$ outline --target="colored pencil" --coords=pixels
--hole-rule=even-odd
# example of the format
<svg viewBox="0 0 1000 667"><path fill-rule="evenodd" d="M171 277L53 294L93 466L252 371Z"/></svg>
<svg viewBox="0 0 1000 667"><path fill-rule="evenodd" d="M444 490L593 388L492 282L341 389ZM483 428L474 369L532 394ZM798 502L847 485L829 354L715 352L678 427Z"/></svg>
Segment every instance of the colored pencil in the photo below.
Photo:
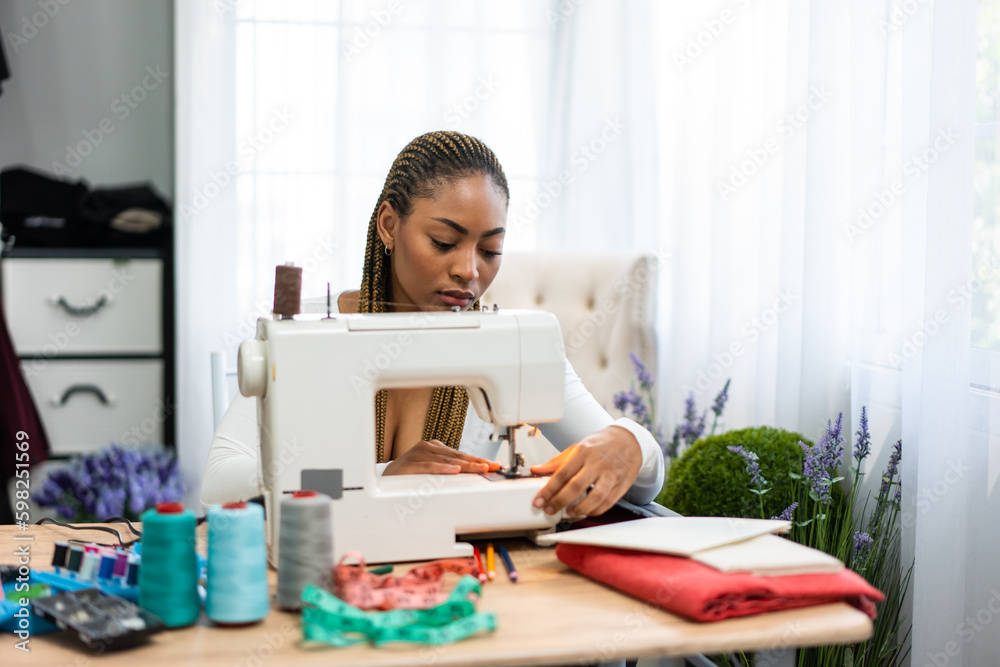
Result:
<svg viewBox="0 0 1000 667"><path fill-rule="evenodd" d="M495 567L495 554L493 542L487 544L487 577L491 582L496 577Z"/></svg>
<svg viewBox="0 0 1000 667"><path fill-rule="evenodd" d="M477 573L477 577L481 583L485 583L487 579L486 569L483 564L483 558L480 549L474 545L474 558L476 563Z"/></svg>
<svg viewBox="0 0 1000 667"><path fill-rule="evenodd" d="M518 579L518 574L515 569L509 554L505 547L502 545L498 545L498 550L508 572L508 576L512 582L516 583Z"/></svg>

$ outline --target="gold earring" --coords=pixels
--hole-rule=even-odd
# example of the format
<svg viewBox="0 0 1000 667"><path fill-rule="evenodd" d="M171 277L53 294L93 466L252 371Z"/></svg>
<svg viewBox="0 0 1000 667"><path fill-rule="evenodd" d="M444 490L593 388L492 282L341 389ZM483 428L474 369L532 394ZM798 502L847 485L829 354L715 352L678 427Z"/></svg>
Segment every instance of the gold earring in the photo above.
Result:
<svg viewBox="0 0 1000 667"><path fill-rule="evenodd" d="M392 251L392 250L387 247L384 247L384 251L386 256L390 256Z"/></svg>

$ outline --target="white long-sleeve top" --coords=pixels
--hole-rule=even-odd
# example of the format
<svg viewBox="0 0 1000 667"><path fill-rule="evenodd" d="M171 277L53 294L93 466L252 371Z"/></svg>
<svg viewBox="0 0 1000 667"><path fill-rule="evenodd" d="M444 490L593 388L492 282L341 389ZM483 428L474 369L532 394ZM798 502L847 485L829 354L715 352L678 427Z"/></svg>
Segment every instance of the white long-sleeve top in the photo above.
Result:
<svg viewBox="0 0 1000 667"><path fill-rule="evenodd" d="M624 497L630 502L641 505L652 501L662 487L664 472L663 456L658 444L646 428L627 418L614 419L592 396L567 360L565 364L565 398L563 418L558 422L538 425L546 439L561 451L590 435L610 425L618 426L630 432L638 442L642 453L642 461L637 478ZM255 399L238 395L227 410L214 436L205 469L200 497L203 506L231 501L248 499L259 494L257 462L260 451ZM468 408L459 450L485 459L496 460L501 442L488 439L495 427L481 419L470 403ZM388 464L378 464L380 474Z"/></svg>

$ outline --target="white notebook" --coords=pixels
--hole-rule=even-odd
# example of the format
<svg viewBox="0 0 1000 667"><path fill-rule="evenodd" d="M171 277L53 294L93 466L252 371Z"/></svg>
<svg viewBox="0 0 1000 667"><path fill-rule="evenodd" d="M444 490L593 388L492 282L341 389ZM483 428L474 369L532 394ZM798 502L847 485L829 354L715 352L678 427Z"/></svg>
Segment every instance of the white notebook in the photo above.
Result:
<svg viewBox="0 0 1000 667"><path fill-rule="evenodd" d="M786 532L791 529L791 521L714 517L654 517L542 535L537 538L538 544L573 543L644 551L689 557L696 553L768 534Z"/></svg>

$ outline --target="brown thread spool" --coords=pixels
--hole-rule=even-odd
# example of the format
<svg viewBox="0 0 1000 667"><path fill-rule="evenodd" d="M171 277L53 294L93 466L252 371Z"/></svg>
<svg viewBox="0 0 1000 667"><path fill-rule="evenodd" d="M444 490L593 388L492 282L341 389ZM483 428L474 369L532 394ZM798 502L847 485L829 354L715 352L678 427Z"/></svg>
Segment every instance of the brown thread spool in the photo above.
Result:
<svg viewBox="0 0 1000 667"><path fill-rule="evenodd" d="M293 317L301 312L301 293L302 267L296 267L291 262L276 267L273 313L283 319Z"/></svg>

